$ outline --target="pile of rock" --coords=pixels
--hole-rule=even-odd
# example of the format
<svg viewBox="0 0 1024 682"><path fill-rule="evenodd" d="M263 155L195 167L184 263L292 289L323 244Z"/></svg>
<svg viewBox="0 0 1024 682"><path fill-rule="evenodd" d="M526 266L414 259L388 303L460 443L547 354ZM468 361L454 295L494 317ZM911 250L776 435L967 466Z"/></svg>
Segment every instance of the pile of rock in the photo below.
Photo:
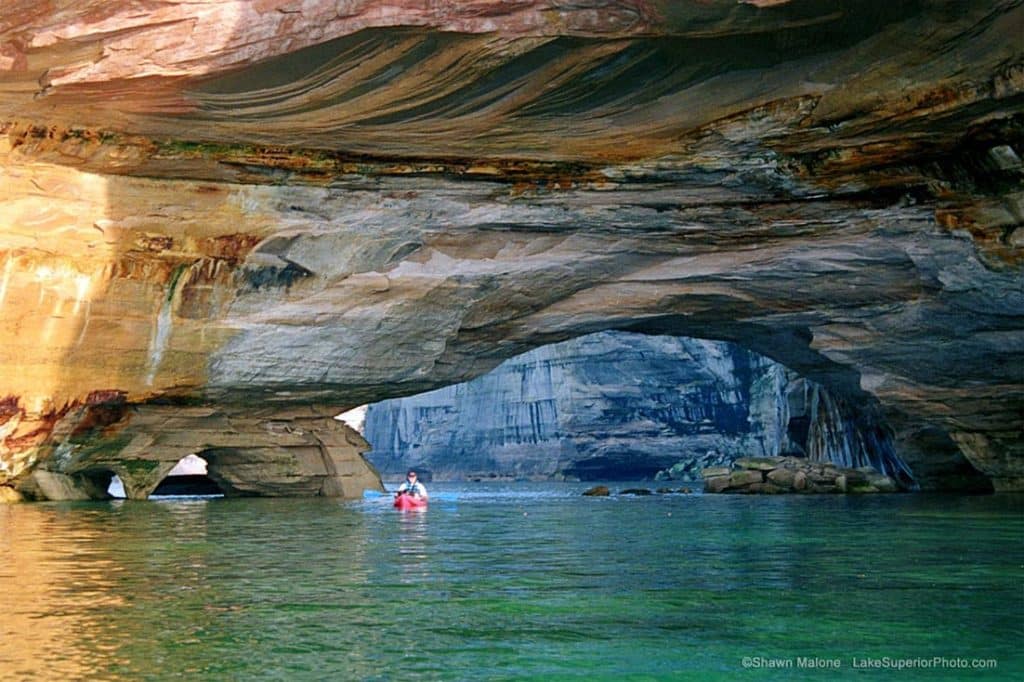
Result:
<svg viewBox="0 0 1024 682"><path fill-rule="evenodd" d="M896 492L898 487L894 480L870 467L852 469L839 467L829 463L813 462L799 457L748 457L736 459L732 467L713 467L703 469L704 489L706 493L742 493L755 494L799 493L808 494L837 493L869 493Z"/></svg>
<svg viewBox="0 0 1024 682"><path fill-rule="evenodd" d="M702 469L727 466L732 462L733 457L728 454L721 454L713 450L708 450L705 454L693 456L679 461L667 469L658 471L655 476L655 481L700 481Z"/></svg>

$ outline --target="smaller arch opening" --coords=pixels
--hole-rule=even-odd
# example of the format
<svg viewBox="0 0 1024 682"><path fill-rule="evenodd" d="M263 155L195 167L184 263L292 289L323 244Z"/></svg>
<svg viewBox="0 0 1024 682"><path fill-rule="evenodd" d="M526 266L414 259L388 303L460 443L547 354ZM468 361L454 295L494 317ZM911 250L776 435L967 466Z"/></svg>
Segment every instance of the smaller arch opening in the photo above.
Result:
<svg viewBox="0 0 1024 682"><path fill-rule="evenodd" d="M180 460L177 464L160 483L149 497L224 497L224 491L208 474L208 461L197 454L190 454Z"/></svg>
<svg viewBox="0 0 1024 682"><path fill-rule="evenodd" d="M112 480L115 476L112 470L104 468L93 468L80 472L74 477L80 488L86 492L91 499L106 499L111 496L109 490ZM123 491L121 497L124 497Z"/></svg>

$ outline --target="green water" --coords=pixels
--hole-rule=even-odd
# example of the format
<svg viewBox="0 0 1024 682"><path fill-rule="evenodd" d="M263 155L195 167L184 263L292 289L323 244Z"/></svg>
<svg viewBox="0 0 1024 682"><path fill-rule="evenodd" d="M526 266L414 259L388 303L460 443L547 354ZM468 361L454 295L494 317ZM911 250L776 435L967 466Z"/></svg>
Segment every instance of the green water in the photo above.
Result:
<svg viewBox="0 0 1024 682"><path fill-rule="evenodd" d="M428 512L396 512L383 497L348 503L326 500L206 500L16 505L0 507L0 679L478 680L873 679L1023 679L1024 670L1024 517L1021 497L940 497L936 496L814 497L663 496L642 498L580 498L578 484L435 484ZM905 659L980 659L995 661L995 669L864 669L864 661L885 657L894 665ZM801 668L798 657L839 659L839 670ZM763 667L744 669L744 656Z"/></svg>

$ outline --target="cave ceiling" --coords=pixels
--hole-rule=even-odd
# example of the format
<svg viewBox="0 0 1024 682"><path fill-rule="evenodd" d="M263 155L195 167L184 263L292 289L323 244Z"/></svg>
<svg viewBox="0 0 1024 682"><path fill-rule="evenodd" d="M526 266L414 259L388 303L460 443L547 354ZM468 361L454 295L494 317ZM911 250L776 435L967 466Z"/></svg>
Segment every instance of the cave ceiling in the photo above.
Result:
<svg viewBox="0 0 1024 682"><path fill-rule="evenodd" d="M0 11L0 463L11 480L43 462L80 457L68 433L111 434L123 420L94 424L96 405L203 405L239 414L276 405L341 408L466 380L529 348L608 328L734 340L858 400L887 419L904 449L955 448L1004 488L1024 487L1024 198L1021 157L1024 152L1024 8L1019 1L654 0L354 1L7 0Z"/></svg>

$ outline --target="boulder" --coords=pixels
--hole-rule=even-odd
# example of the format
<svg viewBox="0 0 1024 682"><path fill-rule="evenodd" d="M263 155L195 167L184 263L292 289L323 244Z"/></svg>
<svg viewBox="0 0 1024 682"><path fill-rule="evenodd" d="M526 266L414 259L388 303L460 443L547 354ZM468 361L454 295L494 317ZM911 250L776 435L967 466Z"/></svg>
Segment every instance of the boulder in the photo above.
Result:
<svg viewBox="0 0 1024 682"><path fill-rule="evenodd" d="M895 481L890 477L878 472L873 472L866 476L866 485L875 488L879 492L891 493L898 491L898 487Z"/></svg>
<svg viewBox="0 0 1024 682"><path fill-rule="evenodd" d="M788 468L779 468L768 472L767 479L780 488L789 489L794 487L796 476L800 473Z"/></svg>
<svg viewBox="0 0 1024 682"><path fill-rule="evenodd" d="M792 457L774 458L745 458L736 462L740 468L728 470L722 467L704 471L713 471L716 475L705 478L705 491L710 493L727 492L758 494L803 493L821 494L844 493L858 494L895 491L899 488L893 479L869 467L855 469L838 467L830 463L810 462L805 459ZM767 468L768 463L777 463L776 468Z"/></svg>
<svg viewBox="0 0 1024 682"><path fill-rule="evenodd" d="M752 483L739 491L740 492L754 494L780 494L789 492L789 489L776 485L769 481Z"/></svg>
<svg viewBox="0 0 1024 682"><path fill-rule="evenodd" d="M838 471L832 469L830 470L823 468L811 469L806 472L806 474L810 482L816 485L825 485L834 486Z"/></svg>
<svg viewBox="0 0 1024 682"><path fill-rule="evenodd" d="M610 491L608 487L603 485L599 485L590 488L582 493L582 495L587 496L597 496L601 497L610 495Z"/></svg>
<svg viewBox="0 0 1024 682"><path fill-rule="evenodd" d="M710 493L719 493L724 491L730 486L730 476L726 474L727 475L722 475L710 477L704 479L704 491Z"/></svg>
<svg viewBox="0 0 1024 682"><path fill-rule="evenodd" d="M742 469L737 471L733 471L729 476L728 481L728 487L733 488L742 487L754 483L760 483L764 478L761 470L752 470Z"/></svg>
<svg viewBox="0 0 1024 682"><path fill-rule="evenodd" d="M0 486L0 504L7 503L13 503L23 501L23 496L18 491L11 487L7 486Z"/></svg>
<svg viewBox="0 0 1024 682"><path fill-rule="evenodd" d="M644 488L628 488L620 491L619 495L627 495L644 496L652 494L651 490Z"/></svg>
<svg viewBox="0 0 1024 682"><path fill-rule="evenodd" d="M794 473L792 484L793 491L801 492L805 491L808 485L807 476L804 471L798 471Z"/></svg>

